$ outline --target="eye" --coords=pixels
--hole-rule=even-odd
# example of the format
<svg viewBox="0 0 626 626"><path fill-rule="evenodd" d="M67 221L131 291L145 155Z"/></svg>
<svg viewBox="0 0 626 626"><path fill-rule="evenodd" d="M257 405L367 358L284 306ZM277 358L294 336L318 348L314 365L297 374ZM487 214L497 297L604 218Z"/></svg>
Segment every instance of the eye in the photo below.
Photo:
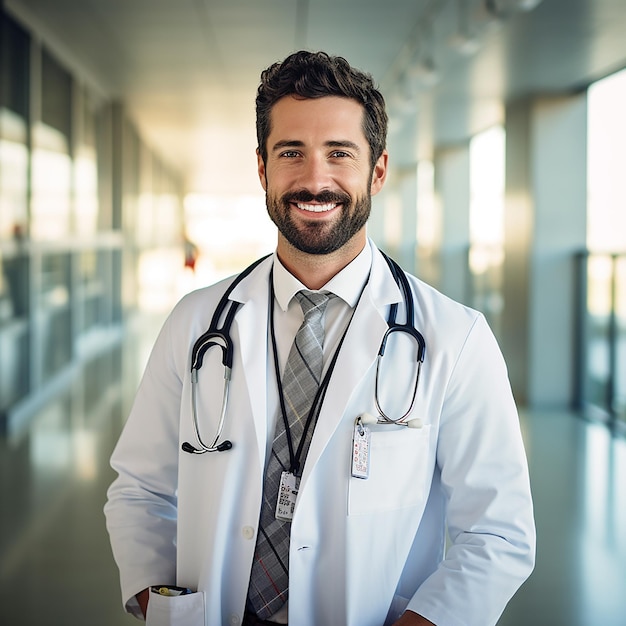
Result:
<svg viewBox="0 0 626 626"><path fill-rule="evenodd" d="M281 153L280 152L280 157L282 158L286 158L290 159L291 158L295 158L299 156L299 152L293 150L289 150Z"/></svg>
<svg viewBox="0 0 626 626"><path fill-rule="evenodd" d="M333 151L330 156L333 158L346 158L351 156L348 152L337 150L338 151Z"/></svg>

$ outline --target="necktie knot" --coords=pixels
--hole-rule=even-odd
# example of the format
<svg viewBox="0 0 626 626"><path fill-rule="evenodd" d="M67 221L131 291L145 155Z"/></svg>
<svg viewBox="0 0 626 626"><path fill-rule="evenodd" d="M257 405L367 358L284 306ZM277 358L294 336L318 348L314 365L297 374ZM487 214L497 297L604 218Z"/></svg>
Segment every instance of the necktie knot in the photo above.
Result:
<svg viewBox="0 0 626 626"><path fill-rule="evenodd" d="M307 321L321 319L325 312L326 307L330 298L329 294L314 292L307 290L301 290L295 294L295 296L299 302Z"/></svg>

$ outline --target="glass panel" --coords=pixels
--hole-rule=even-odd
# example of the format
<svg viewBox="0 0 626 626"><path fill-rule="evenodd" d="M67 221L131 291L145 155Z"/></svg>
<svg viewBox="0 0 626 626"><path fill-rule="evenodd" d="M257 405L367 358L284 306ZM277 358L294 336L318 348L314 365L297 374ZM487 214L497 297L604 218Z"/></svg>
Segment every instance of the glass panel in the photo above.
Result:
<svg viewBox="0 0 626 626"><path fill-rule="evenodd" d="M71 136L72 102L72 78L69 72L44 48L41 57L41 119L44 124L58 131L67 138Z"/></svg>
<svg viewBox="0 0 626 626"><path fill-rule="evenodd" d="M29 96L30 38L27 32L4 12L0 21L0 107L9 109L23 118L27 118L29 106Z"/></svg>
<svg viewBox="0 0 626 626"><path fill-rule="evenodd" d="M98 215L98 172L95 148L83 146L79 150L76 158L74 171L75 185L76 233L81 236L92 235L97 231Z"/></svg>
<svg viewBox="0 0 626 626"><path fill-rule="evenodd" d="M25 318L28 316L29 292L29 281L28 270L29 266L28 257L20 255L14 257L0 258L0 324L15 318Z"/></svg>
<svg viewBox="0 0 626 626"><path fill-rule="evenodd" d="M35 144L32 156L32 210L31 235L33 239L40 240L56 239L70 234L70 209L72 166L67 138L58 131L39 123L34 130Z"/></svg>
<svg viewBox="0 0 626 626"><path fill-rule="evenodd" d="M626 180L623 174L624 164L626 160L626 118L623 113L626 107L626 69L595 83L589 88L588 107L588 210L587 245L592 252L621 252L626 250Z"/></svg>
<svg viewBox="0 0 626 626"><path fill-rule="evenodd" d="M43 48L41 55L41 121L33 126L31 233L32 239L43 240L58 239L71 233L71 212L72 163L70 156L70 147L72 108L72 80L70 74Z"/></svg>
<svg viewBox="0 0 626 626"><path fill-rule="evenodd" d="M608 411L607 402L609 395L610 373L610 364L611 360L609 346L611 299L612 261L609 255L594 255L589 258L587 268L587 342L587 356L585 390L586 402Z"/></svg>
<svg viewBox="0 0 626 626"><path fill-rule="evenodd" d="M46 317L43 331L44 335L43 370L43 376L44 380L48 380L55 374L61 371L71 360L71 322L69 309L54 310Z"/></svg>
<svg viewBox="0 0 626 626"><path fill-rule="evenodd" d="M29 375L28 366L29 344L28 307L29 295L28 284L29 262L27 257L21 256L5 258L0 257L0 408L7 408L27 394L29 389Z"/></svg>
<svg viewBox="0 0 626 626"><path fill-rule="evenodd" d="M503 307L502 288L502 272L504 257L504 193L505 171L505 130L498 125L473 137L470 143L470 240L469 263L471 275L472 305L484 313L497 336Z"/></svg>
<svg viewBox="0 0 626 626"><path fill-rule="evenodd" d="M16 329L16 331L0 328L0 409L6 409L25 397L29 390L28 353L28 337L26 333Z"/></svg>
<svg viewBox="0 0 626 626"><path fill-rule="evenodd" d="M10 239L21 240L27 235L27 200L28 178L28 152L26 144L26 122L16 114L6 109L0 109L0 239Z"/></svg>
<svg viewBox="0 0 626 626"><path fill-rule="evenodd" d="M98 229L102 231L108 231L113 228L118 229L121 225L117 213L119 209L119 203L116 203L116 215L113 214L113 110L111 103L101 103L96 111L95 122L96 158L98 181ZM124 167L124 177L128 172Z"/></svg>
<svg viewBox="0 0 626 626"><path fill-rule="evenodd" d="M124 174L122 178L123 190L123 203L124 209L121 216L117 216L113 224L115 228L121 227L128 234L129 238L134 235L138 224L139 206L140 165L142 149L139 139L133 128L127 123L123 123L123 162Z"/></svg>
<svg viewBox="0 0 626 626"><path fill-rule="evenodd" d="M27 121L29 112L30 52L30 37L21 27L3 12L0 25L0 241L14 240L18 244L28 236L28 174ZM29 314L29 260L20 246L4 245L0 246L0 409L5 409L27 396L30 388L29 355L30 337Z"/></svg>
<svg viewBox="0 0 626 626"><path fill-rule="evenodd" d="M75 221L75 229L77 234L84 236L96 234L98 223L99 198L98 183L98 166L96 140L96 119L95 108L88 94L83 90L80 120L79 146L76 151L74 167Z"/></svg>
<svg viewBox="0 0 626 626"><path fill-rule="evenodd" d="M70 300L70 254L50 254L44 256L42 260L41 289L37 310L42 340L42 367L44 380L48 379L70 362L72 355L71 317Z"/></svg>
<svg viewBox="0 0 626 626"><path fill-rule="evenodd" d="M616 384L614 404L614 408L619 419L626 425L626 257L622 256L617 260L615 269L616 273L616 284L615 303L617 344L616 349L616 367L615 378Z"/></svg>
<svg viewBox="0 0 626 626"><path fill-rule="evenodd" d="M107 258L111 256L109 252L90 251L81 253L78 258L79 301L80 313L78 328L80 333L85 332L98 326L106 325L108 321L105 273Z"/></svg>
<svg viewBox="0 0 626 626"><path fill-rule="evenodd" d="M587 368L589 375L589 402L599 406L613 418L626 423L626 278L624 250L626 250L626 180L623 174L623 165L626 158L626 120L623 114L626 103L626 69L593 84L588 91L588 200L587 246L592 253L598 253L597 258L591 257L589 264L589 339Z"/></svg>
<svg viewBox="0 0 626 626"><path fill-rule="evenodd" d="M122 275L123 269L122 252L119 250L113 250L111 253L111 277L110 290L111 288L110 298L112 322L121 322L123 313L122 298Z"/></svg>

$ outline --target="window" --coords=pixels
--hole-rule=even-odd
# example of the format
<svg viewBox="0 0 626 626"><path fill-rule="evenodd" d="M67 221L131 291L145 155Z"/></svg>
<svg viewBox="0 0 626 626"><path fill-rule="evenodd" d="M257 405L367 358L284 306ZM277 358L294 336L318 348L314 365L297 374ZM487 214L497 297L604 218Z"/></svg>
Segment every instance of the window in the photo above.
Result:
<svg viewBox="0 0 626 626"><path fill-rule="evenodd" d="M626 107L626 69L595 83L588 91L588 198L587 247L590 252L586 263L586 331L585 398L586 402L605 411L616 425L619 421L626 427L626 180L623 174L623 167L626 160L626 120L623 113Z"/></svg>
<svg viewBox="0 0 626 626"><path fill-rule="evenodd" d="M71 233L71 207L72 163L70 154L71 138L71 119L72 83L71 76L43 49L42 54L41 81L41 120L33 126L31 233L33 240L58 239Z"/></svg>
<svg viewBox="0 0 626 626"><path fill-rule="evenodd" d="M470 143L470 242L469 261L472 289L472 305L484 313L497 334L499 317L503 306L501 291L502 269L504 258L504 195L505 173L505 130L500 126L496 126L474 136Z"/></svg>

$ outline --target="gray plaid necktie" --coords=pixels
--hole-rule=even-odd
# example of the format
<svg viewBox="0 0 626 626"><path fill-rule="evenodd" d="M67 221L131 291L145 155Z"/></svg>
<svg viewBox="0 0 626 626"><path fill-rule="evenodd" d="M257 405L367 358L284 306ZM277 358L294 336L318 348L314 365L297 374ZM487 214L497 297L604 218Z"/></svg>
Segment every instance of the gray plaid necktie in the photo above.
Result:
<svg viewBox="0 0 626 626"><path fill-rule="evenodd" d="M272 450L265 477L260 524L249 589L249 601L259 619L266 619L275 613L287 600L290 523L275 519L275 511L282 472L290 470L290 457L284 420L279 410ZM322 371L324 328L324 316L329 296L304 290L295 294L304 312L304 320L296 335L283 373L282 386L294 454L298 448L314 398L320 383ZM313 422L307 430L300 461L303 466L314 429Z"/></svg>

